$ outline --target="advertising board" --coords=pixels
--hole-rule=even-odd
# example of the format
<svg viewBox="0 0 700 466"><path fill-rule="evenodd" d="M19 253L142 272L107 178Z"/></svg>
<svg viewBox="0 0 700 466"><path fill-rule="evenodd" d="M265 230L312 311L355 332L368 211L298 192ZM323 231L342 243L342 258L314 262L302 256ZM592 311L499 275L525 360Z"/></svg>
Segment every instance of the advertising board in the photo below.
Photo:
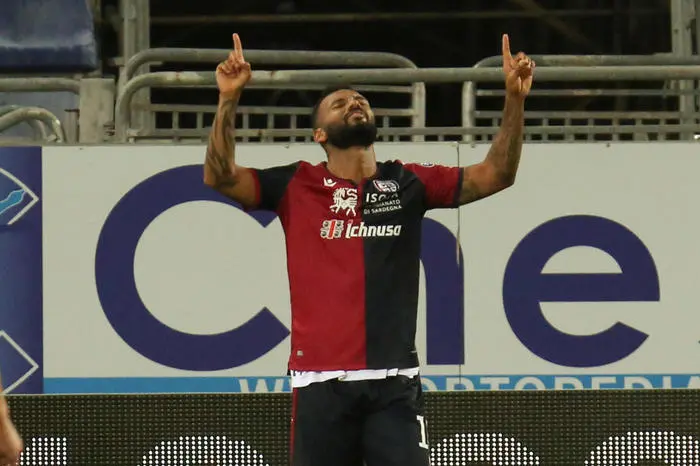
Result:
<svg viewBox="0 0 700 466"><path fill-rule="evenodd" d="M613 390L580 390L576 391L515 392L511 391L431 393L426 394L427 441L432 466L541 466L700 465L700 390L655 390L635 391ZM13 415L18 427L25 437L26 447L21 464L25 466L170 466L221 465L252 466L286 466L289 458L291 394L101 395L39 396L11 397Z"/></svg>
<svg viewBox="0 0 700 466"><path fill-rule="evenodd" d="M136 147L54 148L45 150L44 204L46 392L54 393L228 391L246 392L290 390L286 373L291 319L283 231L274 214L255 212L249 215L202 183L203 147ZM452 363L440 369L457 375L462 358L463 333L457 332L452 338L459 351L444 355L445 326L463 326L462 280L456 254L457 210L434 212L425 223L424 254L431 264L426 271L437 278L427 294L432 304L423 298L419 315L434 315L432 343L435 360ZM315 145L274 146L250 145L237 149L237 162L247 166L270 167L302 159L320 163L326 155ZM388 145L380 151L384 158L400 158L405 161L425 161L454 165L458 163L456 145ZM430 359L431 344L426 345L425 321L419 333L424 359Z"/></svg>
<svg viewBox="0 0 700 466"><path fill-rule="evenodd" d="M457 210L430 211L424 222L417 344L427 390L531 390L643 388L700 388L700 316L694 312L700 252L696 245L700 222L695 216L695 202L700 193L692 175L700 168L696 144L620 144L534 144L525 146L517 182L511 189ZM289 296L282 228L274 215L245 212L201 184L204 146L140 146L50 147L35 151L39 199L34 228L44 236L41 246L31 250L35 261L23 263L29 274L42 264L43 276L29 282L40 291L25 290L44 321L33 319L33 329L42 329L44 338L32 337L32 351L23 350L38 367L14 391L20 393L289 392L286 365L289 348ZM377 158L464 166L482 160L489 147L447 143L401 144L377 144ZM319 163L326 156L316 145L241 145L236 152L240 164L265 168L301 159ZM5 148L0 168L8 167L23 155ZM1 310L13 318L30 305Z"/></svg>
<svg viewBox="0 0 700 466"><path fill-rule="evenodd" d="M41 393L43 389L42 280L42 180L41 149L30 148L0 148L0 255L2 262L0 269L0 366L5 391L20 393Z"/></svg>

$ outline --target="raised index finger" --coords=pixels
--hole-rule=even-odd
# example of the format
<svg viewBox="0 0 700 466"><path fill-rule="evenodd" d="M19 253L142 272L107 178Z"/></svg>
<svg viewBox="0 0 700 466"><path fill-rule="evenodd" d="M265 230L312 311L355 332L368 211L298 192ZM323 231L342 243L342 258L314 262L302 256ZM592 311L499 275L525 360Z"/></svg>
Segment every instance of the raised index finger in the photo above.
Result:
<svg viewBox="0 0 700 466"><path fill-rule="evenodd" d="M234 48L234 52L239 58L243 59L243 49L241 41L239 36L236 32L233 35Z"/></svg>
<svg viewBox="0 0 700 466"><path fill-rule="evenodd" d="M509 41L509 36L506 34L504 34L502 40L502 52L503 56L504 64L509 64L512 62L512 58Z"/></svg>

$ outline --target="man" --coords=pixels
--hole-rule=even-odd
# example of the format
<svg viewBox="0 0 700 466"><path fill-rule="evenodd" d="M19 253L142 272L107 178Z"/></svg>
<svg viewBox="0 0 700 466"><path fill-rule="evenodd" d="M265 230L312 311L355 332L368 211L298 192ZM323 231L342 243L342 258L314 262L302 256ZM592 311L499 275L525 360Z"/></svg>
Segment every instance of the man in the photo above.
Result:
<svg viewBox="0 0 700 466"><path fill-rule="evenodd" d="M20 455L23 449L23 443L10 417L9 408L4 395L0 394L0 465L13 465L18 463ZM1 380L0 379L0 393L3 389Z"/></svg>
<svg viewBox="0 0 700 466"><path fill-rule="evenodd" d="M428 466L429 453L415 341L418 292L421 221L427 209L454 208L499 192L513 184L520 159L524 121L524 100L531 88L534 63L522 53L512 58L507 35L503 37L503 64L507 93L502 126L484 162L464 168L375 161L374 147L377 131L371 107L363 96L347 86L325 94L313 109L314 140L324 148L328 161L314 166L302 161L267 169L245 168L234 163L234 125L236 108L242 91L252 72L243 55L240 38L234 33L234 51L217 68L216 76L220 98L204 164L204 183L248 208L277 212L285 232L292 315L291 352L289 362L293 391L291 455L293 466L380 466Z"/></svg>

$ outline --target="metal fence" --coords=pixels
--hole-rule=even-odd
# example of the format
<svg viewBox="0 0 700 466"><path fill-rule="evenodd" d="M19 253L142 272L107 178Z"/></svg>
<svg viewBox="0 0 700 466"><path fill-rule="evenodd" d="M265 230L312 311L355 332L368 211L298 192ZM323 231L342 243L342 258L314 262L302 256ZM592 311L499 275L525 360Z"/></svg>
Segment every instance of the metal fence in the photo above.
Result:
<svg viewBox="0 0 700 466"><path fill-rule="evenodd" d="M16 78L0 78L0 92L38 92L42 93L69 92L79 96L79 104L77 109L67 109L70 121L60 121L56 115L44 108L33 106L4 106L0 118L0 132L24 122L28 122L36 134L35 141L44 142L73 143L77 142L96 143L107 141L113 124L116 94L114 81L108 78L25 77ZM18 141L0 139L0 144L14 144Z"/></svg>
<svg viewBox="0 0 700 466"><path fill-rule="evenodd" d="M147 63L170 62L187 64L198 63L210 63L212 69L229 55L230 50L204 49L172 49L163 48L146 50L133 56L126 64L120 78L116 117L116 130L120 140L128 139L174 139L203 137L208 131L204 124L206 114L213 116L216 110L216 105L170 104L159 104L139 99L139 91L153 87L172 87L213 88L215 84L213 72L204 74L204 80L191 72L177 73L145 73L135 76L136 70ZM277 50L246 50L246 59L257 66L340 67L356 67L379 68L390 74L394 69L417 69L416 65L405 57L390 53L368 52L344 52ZM307 121L312 109L308 107L297 107L277 105L256 106L244 105L238 108L239 120L239 134L244 142L252 138L265 139L264 134L274 129L295 129ZM358 89L364 92L402 94L408 96L408 105L391 108L374 108L382 126L390 127L398 125L414 127L423 127L425 123L425 84L418 82L402 85L367 85L357 81ZM248 92L265 91L301 91L322 89L327 83L299 81L293 84L257 78L251 81ZM181 128L179 124L181 116L194 113L196 123L194 128ZM160 113L169 115L170 128L155 128L155 116ZM301 140L309 140L310 132L298 133ZM137 120L140 124L135 125L131 122Z"/></svg>
<svg viewBox="0 0 700 466"><path fill-rule="evenodd" d="M34 107L7 105L9 106L0 107L0 133L21 123L27 122L34 132L34 140L45 142L55 142L62 143L66 142L66 136L61 122L56 115L45 109Z"/></svg>
<svg viewBox="0 0 700 466"><path fill-rule="evenodd" d="M700 95L693 81L680 81L681 76L675 76L664 81L652 80L653 76L647 72L637 77L626 77L625 81L636 80L634 88L627 82L625 86L616 85L615 79L611 79L607 87L602 81L597 88L581 86L582 78L573 77L571 85L564 89L549 89L539 85L531 92L530 101L546 102L546 110L529 111L527 115L528 125L554 129L530 134L528 139L547 141L589 141L599 139L604 136L610 140L663 140L692 139L700 115L698 103ZM555 67L589 67L593 68L626 67L641 67L654 72L670 67L700 66L700 56L680 57L668 54L646 56L546 55L532 55L538 66ZM493 109L503 100L504 92L502 88L480 88L476 82L467 82L463 89L462 121L465 127L497 127L500 121L501 111ZM491 56L477 63L476 68L501 67L502 56ZM586 109L593 102L605 98L609 105L602 108ZM564 100L570 106L580 110L564 110L557 107L557 101ZM472 140L481 140L485 134L474 134ZM663 109L652 111L641 109L642 106Z"/></svg>
<svg viewBox="0 0 700 466"><path fill-rule="evenodd" d="M526 138L530 141L560 142L614 140L693 140L700 117L696 80L700 79L700 57L652 56L535 56L538 66L535 86L528 101L526 116ZM407 104L395 107L375 108L382 140L403 141L455 139L477 143L489 141L498 130L504 93L500 57L489 57L470 68L418 68L405 57L385 53L264 50L248 50L245 56L255 67L249 92L316 90L332 84L351 83L365 92L403 95ZM53 135L39 129L39 137L58 142L76 140L80 142L200 141L208 137L207 123L215 110L214 105L165 104L135 99L140 90L158 88L215 89L214 72L183 71L135 72L146 64L160 62L215 64L226 57L228 50L176 49L151 49L136 54L125 64L118 83L106 78L72 79L53 78L0 79L0 91L25 90L68 90L81 94L78 123L64 124L66 134L76 134L75 139L59 132L60 123L35 109L20 114L48 123ZM309 121L310 107L275 105L242 106L239 110L237 140L277 142L310 141ZM426 127L426 86L430 83L454 83L462 86L461 119L448 127ZM158 114L168 114L171 125L156 127L155 120ZM322 69L259 69L263 66L326 67ZM19 114L0 116L0 126L15 123ZM182 115L190 115L197 123L187 128L179 126Z"/></svg>
<svg viewBox="0 0 700 466"><path fill-rule="evenodd" d="M24 122L28 123L34 132L33 140L45 143L56 142L61 143L66 142L66 134L62 123L56 115L46 109L32 106L7 105L0 108L0 133ZM0 92L46 92L67 91L80 95L80 81L76 79L62 78L47 78L34 77L30 78L0 78ZM8 143L21 143L26 141L7 140Z"/></svg>
<svg viewBox="0 0 700 466"><path fill-rule="evenodd" d="M594 56L580 57L534 56L538 60L537 85L530 99L585 98L599 97L626 98L656 98L666 100L664 104L675 108L671 110L643 111L635 109L633 100L624 110L550 110L528 111L526 137L532 141L614 140L621 139L692 139L698 119L695 90L685 95L678 87L677 82L700 78L700 60L663 56ZM395 127L389 122L380 122L380 135L386 140L416 140L419 136L437 140L453 138L476 142L487 141L497 132L500 121L501 110L481 110L478 105L486 98L503 98L502 72L494 67L501 57L491 57L471 68L403 69L344 69L255 71L252 82L260 86L291 88L300 85L324 85L349 82L367 85L394 85L417 83L463 83L462 121L451 127L429 127L413 124L409 127ZM142 75L123 84L117 104L115 118L117 141L138 140L144 136L131 127L128 113L131 98L137 90L143 87L205 87L214 85L214 74L199 72L157 72ZM286 142L310 137L310 128L270 124L264 128L251 128L243 124L238 132L239 140L274 140ZM175 135L181 138L205 138L206 130L199 127L195 129L155 130L154 135L163 139ZM641 82L645 86L632 89L594 88L589 82L596 82L600 87L621 82ZM498 83L498 89L483 89L476 87L481 83ZM566 83L563 89L547 89L547 83Z"/></svg>

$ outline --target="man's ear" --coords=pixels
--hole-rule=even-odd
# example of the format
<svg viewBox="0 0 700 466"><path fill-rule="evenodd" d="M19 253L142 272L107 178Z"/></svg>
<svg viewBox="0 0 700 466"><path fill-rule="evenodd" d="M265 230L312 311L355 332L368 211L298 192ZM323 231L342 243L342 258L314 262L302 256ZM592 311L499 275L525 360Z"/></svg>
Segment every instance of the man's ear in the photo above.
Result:
<svg viewBox="0 0 700 466"><path fill-rule="evenodd" d="M314 141L317 143L323 144L327 142L328 138L328 136L324 129L318 128L316 129L315 129L313 134L314 136Z"/></svg>

